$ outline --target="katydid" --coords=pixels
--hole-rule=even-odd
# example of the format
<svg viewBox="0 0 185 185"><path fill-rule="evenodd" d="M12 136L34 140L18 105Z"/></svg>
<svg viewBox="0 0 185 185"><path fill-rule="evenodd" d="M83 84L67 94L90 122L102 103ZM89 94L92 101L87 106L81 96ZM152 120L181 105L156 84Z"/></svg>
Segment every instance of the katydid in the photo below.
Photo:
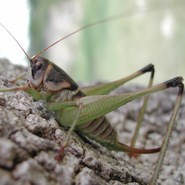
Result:
<svg viewBox="0 0 185 185"><path fill-rule="evenodd" d="M10 34L20 47L30 62L31 72L31 79L26 85L18 87L4 89L0 89L0 92L17 91L21 90L24 91L32 96L34 100L45 100L48 111L55 112L55 116L60 126L64 126L69 128L67 136L56 157L57 160L61 160L65 147L67 147L70 135L74 130L83 135L100 143L109 149L139 154L152 154L161 151L155 171L150 184L156 184L164 156L167 149L167 146L169 139L178 111L182 98L184 86L182 82L184 78L180 77L176 77L157 85L153 86L154 67L151 63L132 74L124 78L111 82L85 88L80 88L77 84L66 72L47 59L39 56L45 51L62 40L88 27L105 22L110 20L103 20L101 21L84 26L77 30L60 39L31 58L28 55L14 37L8 30L8 29L1 24L2 27ZM156 92L164 90L171 87L179 89L175 105L169 124L169 128L161 147L148 149L140 149L134 147L136 140L146 107L149 95ZM145 97L138 121L138 123L132 141L131 146L119 142L116 132L109 122L105 115L110 112L126 104L127 103L141 97ZM112 95L107 95L108 93L129 81L148 72L152 73L151 74L148 87L149 88L135 92Z"/></svg>

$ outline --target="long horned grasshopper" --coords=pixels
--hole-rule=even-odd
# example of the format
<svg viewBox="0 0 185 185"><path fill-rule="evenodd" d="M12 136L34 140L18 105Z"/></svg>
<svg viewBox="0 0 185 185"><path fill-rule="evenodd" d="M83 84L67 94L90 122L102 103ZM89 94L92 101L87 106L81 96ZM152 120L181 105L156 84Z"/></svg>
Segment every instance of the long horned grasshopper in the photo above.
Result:
<svg viewBox="0 0 185 185"><path fill-rule="evenodd" d="M183 79L182 77L176 77L157 85L153 86L153 79L155 71L154 66L150 64L130 75L124 78L111 82L84 88L80 88L77 84L66 72L47 59L40 56L40 55L54 45L72 35L82 30L92 26L117 19L117 17L101 20L97 22L86 25L58 40L31 58L27 54L19 43L5 26L0 23L3 28L8 32L21 48L30 62L31 72L31 80L26 83L25 85L12 88L0 89L0 92L17 91L24 91L32 96L34 100L45 100L48 111L55 112L55 116L60 126L64 126L69 128L67 136L56 157L57 160L61 160L65 147L67 147L69 138L71 134L74 130L81 134L86 136L96 141L105 146L109 149L127 152L133 154L150 154L160 152L157 164L150 183L152 185L156 184L165 154L174 123L181 103L184 88ZM141 125L148 100L150 94L167 89L168 88L179 88L175 105L169 123L168 130L161 147L148 149L140 149L134 147L137 136ZM140 97L144 97L143 105L141 109L134 135L130 146L119 142L116 132L109 122L105 115L106 114ZM108 93L131 80L148 72L151 73L148 88L140 91L114 95L107 95Z"/></svg>

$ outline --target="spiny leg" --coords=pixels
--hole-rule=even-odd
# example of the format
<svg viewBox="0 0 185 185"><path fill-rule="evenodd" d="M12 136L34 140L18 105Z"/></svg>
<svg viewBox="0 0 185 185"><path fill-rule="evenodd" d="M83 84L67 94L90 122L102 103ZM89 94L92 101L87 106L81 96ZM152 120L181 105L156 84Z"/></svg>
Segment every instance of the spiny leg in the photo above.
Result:
<svg viewBox="0 0 185 185"><path fill-rule="evenodd" d="M164 90L171 87L177 87L178 83L182 83L182 77L175 77L175 78L154 86L150 88L137 91L138 92L127 93L112 95L104 95L86 96L75 100L76 103L83 103L83 110L80 115L77 122L78 125L84 124L90 121L106 114L126 104L127 103L139 98L149 95L149 94ZM70 109L65 109L58 115L57 120L61 120L62 124L66 126L70 126L73 121L77 111L77 108L72 108Z"/></svg>
<svg viewBox="0 0 185 185"><path fill-rule="evenodd" d="M30 87L28 84L27 85L15 87L12 88L0 89L0 92L5 92L18 91L27 91Z"/></svg>
<svg viewBox="0 0 185 185"><path fill-rule="evenodd" d="M148 95L144 97L143 104L139 113L137 124L132 138L131 143L131 147L134 147L139 133L139 131L141 127L143 121L145 110L146 112L147 102L148 104L149 95ZM149 68L147 69L151 71L151 73L149 81L148 88L152 87L153 83L154 75L155 71L154 66L152 66ZM133 155L132 153L131 156Z"/></svg>
<svg viewBox="0 0 185 185"><path fill-rule="evenodd" d="M108 93L121 85L122 85L127 82L132 80L135 78L140 76L141 75L146 73L147 72L151 72L150 78L148 86L148 88L152 87L154 74L155 72L154 65L150 64L149 64L136 72L122 79L107 83L98 85L97 86L89 87L82 89L82 91L83 91L89 95L94 94L92 95L104 94ZM139 114L137 126L136 126L134 134L132 139L131 146L134 147L139 131L140 130L146 108L149 97L149 96L150 95L146 96L145 95L142 107Z"/></svg>
<svg viewBox="0 0 185 185"><path fill-rule="evenodd" d="M170 119L169 124L166 135L163 141L162 148L161 146L161 151L158 158L157 164L155 168L154 172L152 176L152 178L149 184L150 185L155 185L157 182L157 180L159 176L160 170L162 166L164 159L168 146L169 141L172 131L173 128L175 123L176 117L178 113L179 108L181 104L183 95L184 88L184 84L182 83L181 83L178 85L179 89L178 94L176 100L176 101L171 118Z"/></svg>
<svg viewBox="0 0 185 185"><path fill-rule="evenodd" d="M6 80L10 83L13 83L14 84L18 81L22 79L26 76L25 72L24 74L22 74L16 77L15 79L11 80Z"/></svg>
<svg viewBox="0 0 185 185"><path fill-rule="evenodd" d="M107 94L113 90L130 81L146 73L147 72L152 72L153 74L154 68L153 64L148 64L148 65L133 73L128 76L118 80L111 82L100 84L92 86L86 87L81 88L81 89L85 94L89 96L94 95L102 95Z"/></svg>
<svg viewBox="0 0 185 185"><path fill-rule="evenodd" d="M181 85L183 80L182 77L176 77L172 79L150 88L131 93L112 95L104 95L88 96L75 100L76 103L82 103L83 105L83 110L79 115L77 120L76 118L76 125L82 125L87 123L101 116L103 116L108 113L131 101L141 97L149 95L149 94L164 90L171 87L177 87ZM72 124L76 115L78 108L74 107L75 108L65 109L61 112L62 113L57 115L57 119L59 120L59 124L61 121L63 126L64 125L70 127ZM137 152L133 152L133 148L132 146L130 151L129 151L127 146L127 148L126 152L131 152L135 153ZM119 150L124 151L124 147L119 146ZM139 153L145 153L144 149L141 150L144 151Z"/></svg>
<svg viewBox="0 0 185 185"><path fill-rule="evenodd" d="M79 116L83 108L83 104L81 102L79 105L75 105L78 106L78 110L75 118L68 132L63 144L60 148L56 156L55 157L56 160L58 161L62 160L65 148L67 147L69 140L70 136L74 130Z"/></svg>
<svg viewBox="0 0 185 185"><path fill-rule="evenodd" d="M33 87L32 87L30 83L27 83L26 85L14 87L12 88L0 89L0 92L4 92L19 91L23 91L29 94L33 97L33 99L37 100L46 99L50 96L50 94L45 97L43 96L45 95L43 95L36 90L38 89L36 89Z"/></svg>
<svg viewBox="0 0 185 185"><path fill-rule="evenodd" d="M146 73L147 72L151 72L148 88L152 87L154 74L155 72L154 65L152 64L150 64L146 66L132 74L124 78L111 82L94 86L85 88L81 90L84 92L88 95L93 95L104 94L108 93L113 90L124 84L129 81L133 80L133 79L138 77ZM143 119L147 104L148 103L149 95L144 97L143 104L139 114L138 120L134 133L131 143L131 146L134 147L135 145L136 140L138 136L139 130L140 130Z"/></svg>

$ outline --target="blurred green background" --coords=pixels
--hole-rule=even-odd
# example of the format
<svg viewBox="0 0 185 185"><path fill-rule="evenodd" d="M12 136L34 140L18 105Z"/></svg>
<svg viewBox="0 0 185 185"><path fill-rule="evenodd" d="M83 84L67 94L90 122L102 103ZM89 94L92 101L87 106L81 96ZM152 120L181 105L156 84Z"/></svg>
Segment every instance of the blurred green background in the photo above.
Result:
<svg viewBox="0 0 185 185"><path fill-rule="evenodd" d="M185 5L185 1L175 0L165 0L161 1L157 0L153 1L145 0L58 0L46 0L44 1L30 0L29 3L31 9L30 14L30 49L29 53L34 54L65 35L84 25L109 17L119 15L120 19L112 22L106 23L89 28L78 33L65 40L46 51L42 56L45 56L68 72L72 77L78 81L102 81L115 80L123 77L141 68L149 63L153 63L156 67L156 82L164 81L172 77L179 75L184 76L185 72ZM146 84L146 77L133 81L136 83Z"/></svg>

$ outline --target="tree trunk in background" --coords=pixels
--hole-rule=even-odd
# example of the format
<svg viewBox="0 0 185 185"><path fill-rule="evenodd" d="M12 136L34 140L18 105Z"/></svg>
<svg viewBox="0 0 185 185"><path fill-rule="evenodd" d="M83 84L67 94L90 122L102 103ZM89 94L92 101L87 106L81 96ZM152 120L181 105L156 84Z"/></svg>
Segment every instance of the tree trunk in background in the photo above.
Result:
<svg viewBox="0 0 185 185"><path fill-rule="evenodd" d="M31 0L29 1L30 7L30 24L29 28L30 38L30 46L29 53L35 54L35 53L40 51L41 50L45 47L46 47L47 41L46 42L47 38L45 36L45 30L48 25L49 11L49 10L52 6L54 2L58 2L56 1L49 1L51 0L39 1Z"/></svg>
<svg viewBox="0 0 185 185"><path fill-rule="evenodd" d="M173 76L185 74L184 60L184 51L185 39L184 34L185 30L184 17L184 1L178 0L163 1L159 0L153 1L136 0L132 1L108 0L95 1L79 0L58 0L52 1L48 0L42 1L30 0L30 54L35 54L55 41L81 27L82 26L96 21L114 16L120 15L120 20L98 25L82 31L65 40L48 50L43 54L55 63L66 70L71 72L76 79L89 81L102 79L109 80L119 78L130 73L135 70L140 68L151 62L157 67L158 72L154 79L159 82L171 76ZM144 82L139 78L135 81L144 84Z"/></svg>

